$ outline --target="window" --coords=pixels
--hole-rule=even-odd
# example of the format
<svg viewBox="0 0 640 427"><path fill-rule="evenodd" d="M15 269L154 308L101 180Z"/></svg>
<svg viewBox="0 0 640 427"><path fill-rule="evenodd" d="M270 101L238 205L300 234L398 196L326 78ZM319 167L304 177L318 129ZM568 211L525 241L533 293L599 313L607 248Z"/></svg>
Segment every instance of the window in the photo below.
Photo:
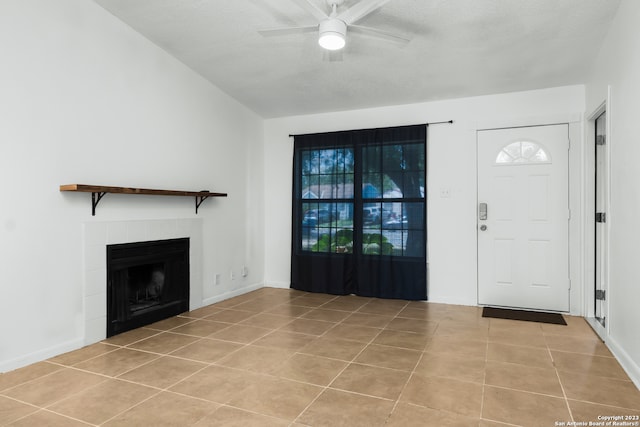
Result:
<svg viewBox="0 0 640 427"><path fill-rule="evenodd" d="M415 299L426 299L426 231L425 227L426 127L422 125L401 127L297 136L295 140L294 165L292 264L292 288L340 294L351 293L362 295ZM407 287L424 287L412 296L403 295L397 288L411 276L404 273L410 270L420 277ZM386 286L389 282L392 290L371 290L366 287ZM338 289L333 286L341 280L346 286ZM315 287L313 283L322 281L321 276L326 276L325 282ZM392 267L394 260L402 262Z"/></svg>
<svg viewBox="0 0 640 427"><path fill-rule="evenodd" d="M516 141L505 146L497 155L495 163L499 165L529 164L544 163L551 163L551 158L549 153L538 143L531 141Z"/></svg>

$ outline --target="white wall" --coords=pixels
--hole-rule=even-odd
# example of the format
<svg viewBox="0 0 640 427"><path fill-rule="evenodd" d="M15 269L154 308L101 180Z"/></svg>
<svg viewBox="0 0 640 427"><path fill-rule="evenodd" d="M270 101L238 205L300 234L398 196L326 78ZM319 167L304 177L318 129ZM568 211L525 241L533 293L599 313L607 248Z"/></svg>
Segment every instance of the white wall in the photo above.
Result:
<svg viewBox="0 0 640 427"><path fill-rule="evenodd" d="M0 181L3 185L0 200L0 373L69 349L83 340L82 231L84 222L195 218L193 198L147 196L105 195L94 217L90 216L90 194L59 193L58 185L72 183L229 192L229 197L204 201L197 218L202 219L203 239L202 303L207 303L263 281L262 211L263 123L261 119L92 2L85 0L3 0L0 4L0 50L3 54L0 69ZM247 278L239 277L242 264L250 269ZM213 287L214 274L220 273L221 284ZM236 274L234 282L229 278L232 268Z"/></svg>
<svg viewBox="0 0 640 427"><path fill-rule="evenodd" d="M476 129L515 125L528 125L579 120L570 124L573 142L571 154L571 185L579 188L581 148L581 114L584 109L584 86L571 86L543 90L362 110L273 119L265 121L265 176L264 185L268 195L265 201L266 237L265 283L274 286L288 286L290 281L291 200L293 141L288 135L306 133L423 123L454 119L454 123L430 126L428 132L428 178L427 187L428 201L429 297L430 301L469 305L477 305L476 196ZM580 227L572 223L572 281L577 285L572 288L571 311L578 314L582 308L579 238ZM578 213L580 207L580 197L572 196L571 207ZM439 198L441 190L449 190L450 198ZM576 215L574 223L580 218Z"/></svg>
<svg viewBox="0 0 640 427"><path fill-rule="evenodd" d="M638 166L640 155L640 134L638 130L638 115L640 111L640 34L637 27L640 20L640 3L636 0L623 0L606 39L596 58L592 78L586 87L586 113L591 113L603 102L607 100L607 89L611 88L611 102L607 107L610 123L609 146L611 155L610 210L607 217L610 228L610 264L608 333L607 342L640 388L640 271L638 267L638 247L640 240L640 174Z"/></svg>

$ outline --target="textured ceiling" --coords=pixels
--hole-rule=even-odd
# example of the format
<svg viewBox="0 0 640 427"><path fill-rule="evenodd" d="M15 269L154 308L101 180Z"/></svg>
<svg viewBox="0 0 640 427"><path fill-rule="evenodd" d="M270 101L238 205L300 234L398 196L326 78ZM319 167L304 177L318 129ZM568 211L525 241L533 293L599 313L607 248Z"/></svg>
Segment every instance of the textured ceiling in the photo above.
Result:
<svg viewBox="0 0 640 427"><path fill-rule="evenodd" d="M403 36L412 40L404 46L354 33L348 33L342 61L327 61L314 33L267 37L259 35L257 30L280 27L314 25L318 21L291 0L93 0L196 71L231 96L265 118L391 105L584 83L595 56L619 4L619 0L393 0L357 23ZM359 0L345 0L343 7L353 6ZM313 0L320 7L326 7L325 0Z"/></svg>

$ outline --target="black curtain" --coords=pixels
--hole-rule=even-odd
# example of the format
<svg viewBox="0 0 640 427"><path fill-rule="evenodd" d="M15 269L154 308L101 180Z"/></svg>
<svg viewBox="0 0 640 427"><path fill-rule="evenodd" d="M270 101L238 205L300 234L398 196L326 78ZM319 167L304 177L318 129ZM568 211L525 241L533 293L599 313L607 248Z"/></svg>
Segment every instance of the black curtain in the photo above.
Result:
<svg viewBox="0 0 640 427"><path fill-rule="evenodd" d="M426 125L409 126L336 132L295 136L294 143L292 253L291 287L300 290L341 295L353 294L372 297L417 300L427 300L426 263Z"/></svg>

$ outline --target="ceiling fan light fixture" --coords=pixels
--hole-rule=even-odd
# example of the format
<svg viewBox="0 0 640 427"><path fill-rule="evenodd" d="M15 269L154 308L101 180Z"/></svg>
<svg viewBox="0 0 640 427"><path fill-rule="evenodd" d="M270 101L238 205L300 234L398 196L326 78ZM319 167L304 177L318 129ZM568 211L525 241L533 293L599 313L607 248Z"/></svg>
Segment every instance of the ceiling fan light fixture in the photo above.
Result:
<svg viewBox="0 0 640 427"><path fill-rule="evenodd" d="M346 43L346 37L347 25L342 20L331 18L321 22L319 26L319 37L318 42L321 47L328 50L338 50L343 48Z"/></svg>

